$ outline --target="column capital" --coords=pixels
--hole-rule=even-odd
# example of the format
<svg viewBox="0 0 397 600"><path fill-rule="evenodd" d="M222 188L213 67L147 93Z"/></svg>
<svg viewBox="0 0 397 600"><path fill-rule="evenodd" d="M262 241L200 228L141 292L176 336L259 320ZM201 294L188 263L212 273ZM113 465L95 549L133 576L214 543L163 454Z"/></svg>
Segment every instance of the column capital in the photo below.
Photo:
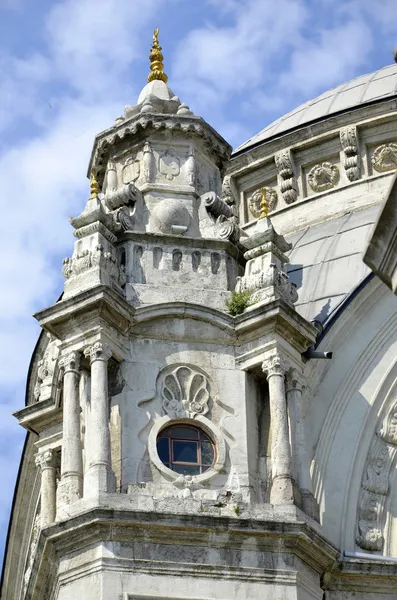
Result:
<svg viewBox="0 0 397 600"><path fill-rule="evenodd" d="M289 365L285 358L281 354L277 353L270 356L265 359L262 363L262 370L266 375L267 379L275 375L284 376L289 369Z"/></svg>
<svg viewBox="0 0 397 600"><path fill-rule="evenodd" d="M307 385L306 379L303 375L299 370L295 368L291 368L286 374L286 391L295 390L302 391Z"/></svg>
<svg viewBox="0 0 397 600"><path fill-rule="evenodd" d="M90 358L91 365L94 361L99 360L104 361L108 361L112 355L112 352L110 348L107 344L100 341L98 341L91 345L87 347L84 351L84 355Z"/></svg>
<svg viewBox="0 0 397 600"><path fill-rule="evenodd" d="M65 352L62 356L59 362L59 366L63 368L65 373L70 372L74 372L79 373L80 365L80 352L76 351L71 351L69 352Z"/></svg>
<svg viewBox="0 0 397 600"><path fill-rule="evenodd" d="M35 457L35 462L36 466L39 466L43 470L46 468L55 468L55 453L53 449L49 449L38 452Z"/></svg>

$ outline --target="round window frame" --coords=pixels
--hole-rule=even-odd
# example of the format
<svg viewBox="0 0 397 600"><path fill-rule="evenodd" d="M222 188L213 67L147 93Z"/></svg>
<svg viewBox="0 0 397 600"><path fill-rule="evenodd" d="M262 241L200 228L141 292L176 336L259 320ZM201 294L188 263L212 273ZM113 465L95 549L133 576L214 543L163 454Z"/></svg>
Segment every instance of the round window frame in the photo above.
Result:
<svg viewBox="0 0 397 600"><path fill-rule="evenodd" d="M193 419L172 419L167 415L158 419L154 424L149 434L148 441L148 451L150 460L161 474L167 479L173 482L182 477L188 477L193 483L201 483L207 481L217 475L224 467L226 459L226 444L220 429L204 416L200 415ZM160 458L157 451L157 438L161 431L173 425L185 425L199 429L208 435L214 446L215 452L215 460L212 466L203 473L196 475L191 475L185 476L172 470L163 463Z"/></svg>

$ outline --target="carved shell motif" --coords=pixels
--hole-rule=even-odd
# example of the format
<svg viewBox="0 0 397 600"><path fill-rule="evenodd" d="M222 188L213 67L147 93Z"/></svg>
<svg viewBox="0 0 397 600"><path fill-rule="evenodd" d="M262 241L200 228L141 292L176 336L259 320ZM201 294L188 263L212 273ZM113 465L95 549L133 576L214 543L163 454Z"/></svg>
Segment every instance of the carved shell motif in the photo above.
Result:
<svg viewBox="0 0 397 600"><path fill-rule="evenodd" d="M397 144L393 143L383 144L377 147L374 152L371 159L372 164L374 169L379 172L383 172L391 170L397 168Z"/></svg>
<svg viewBox="0 0 397 600"><path fill-rule="evenodd" d="M339 180L339 170L336 166L329 162L323 162L322 164L317 164L309 171L308 178L308 182L311 188L315 192L321 192L332 188L336 186Z"/></svg>
<svg viewBox="0 0 397 600"><path fill-rule="evenodd" d="M209 409L208 403L210 398L208 380L203 374L186 366L180 366L165 377L162 388L163 408L167 415L171 418L182 418L186 417L193 418L199 415L203 415L207 413Z"/></svg>
<svg viewBox="0 0 397 600"><path fill-rule="evenodd" d="M251 214L254 218L259 218L261 214L261 208L262 194L261 190L257 190L257 191L253 193L248 202L248 206ZM277 193L274 189L267 187L263 188L260 188L265 190L266 198L268 205L268 211L271 212L276 208L278 198Z"/></svg>

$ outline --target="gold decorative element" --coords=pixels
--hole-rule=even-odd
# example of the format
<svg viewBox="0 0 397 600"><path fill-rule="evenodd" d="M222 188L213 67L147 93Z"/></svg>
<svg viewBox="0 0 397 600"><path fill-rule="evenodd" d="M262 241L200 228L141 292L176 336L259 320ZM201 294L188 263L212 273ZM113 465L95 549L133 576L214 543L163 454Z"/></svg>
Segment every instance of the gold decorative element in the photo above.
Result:
<svg viewBox="0 0 397 600"><path fill-rule="evenodd" d="M148 76L147 80L150 84L150 82L156 80L160 80L167 84L168 78L164 71L162 48L159 44L158 40L159 28L156 28L153 35L153 42L149 57L150 61L150 66L151 72Z"/></svg>
<svg viewBox="0 0 397 600"><path fill-rule="evenodd" d="M269 213L269 206L266 195L266 191L265 187L260 189L261 195L261 202L260 206L261 210L259 219L260 218L266 218Z"/></svg>
<svg viewBox="0 0 397 600"><path fill-rule="evenodd" d="M273 211L276 207L278 200L277 191L269 187L262 187L254 192L248 201L248 206L250 213L253 217L257 219L266 216ZM262 206L267 210L266 215L262 215ZM263 204L263 198L264 200L264 207Z"/></svg>
<svg viewBox="0 0 397 600"><path fill-rule="evenodd" d="M90 188L91 192L90 199L94 199L98 197L99 191L99 185L97 181L94 169L92 169L91 173Z"/></svg>

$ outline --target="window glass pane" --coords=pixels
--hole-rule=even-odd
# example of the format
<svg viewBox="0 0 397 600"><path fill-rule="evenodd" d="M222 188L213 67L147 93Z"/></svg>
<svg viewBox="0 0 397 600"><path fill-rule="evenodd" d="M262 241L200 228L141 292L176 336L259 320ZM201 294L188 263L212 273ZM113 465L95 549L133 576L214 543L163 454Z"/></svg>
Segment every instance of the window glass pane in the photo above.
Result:
<svg viewBox="0 0 397 600"><path fill-rule="evenodd" d="M201 467L201 472L203 473L209 469L211 469L209 468L213 465L206 465Z"/></svg>
<svg viewBox="0 0 397 600"><path fill-rule="evenodd" d="M189 462L198 463L198 446L197 442L191 441L186 441L172 440L173 448L173 462Z"/></svg>
<svg viewBox="0 0 397 600"><path fill-rule="evenodd" d="M175 438L190 439L195 439L197 440L199 436L199 432L197 429L190 427L181 427L175 426L171 428L171 437Z"/></svg>
<svg viewBox="0 0 397 600"><path fill-rule="evenodd" d="M201 463L204 465L212 465L214 458L214 451L212 443L208 441L202 441L201 444Z"/></svg>
<svg viewBox="0 0 397 600"><path fill-rule="evenodd" d="M198 466L182 465L174 465L176 464L172 465L172 470L178 473L186 475L196 475L200 474L200 467Z"/></svg>
<svg viewBox="0 0 397 600"><path fill-rule="evenodd" d="M169 440L166 438L161 438L157 440L157 450L160 460L164 463L168 463L170 459L169 454Z"/></svg>

